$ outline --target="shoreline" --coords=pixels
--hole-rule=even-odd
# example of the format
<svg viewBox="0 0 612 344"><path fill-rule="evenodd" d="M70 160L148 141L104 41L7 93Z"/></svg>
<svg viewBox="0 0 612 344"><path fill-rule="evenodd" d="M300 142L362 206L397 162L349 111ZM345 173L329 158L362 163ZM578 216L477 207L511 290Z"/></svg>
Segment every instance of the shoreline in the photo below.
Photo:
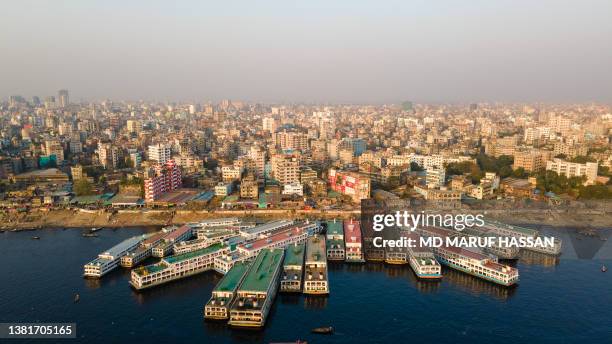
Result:
<svg viewBox="0 0 612 344"><path fill-rule="evenodd" d="M147 227L155 228L170 225L180 225L190 222L195 222L211 218L228 217L235 217L268 220L279 218L322 219L360 219L360 210L300 210L278 209L206 211L172 210L122 210L111 212L104 210L82 210L61 209L57 210L37 210L19 214L12 219L5 214L0 231L23 231L41 229L66 228L65 229L95 227L114 228ZM479 210L486 218L510 224L561 227L582 229L612 228L612 214L606 211L582 209L514 209L494 210ZM474 213L475 210L455 209L447 213Z"/></svg>

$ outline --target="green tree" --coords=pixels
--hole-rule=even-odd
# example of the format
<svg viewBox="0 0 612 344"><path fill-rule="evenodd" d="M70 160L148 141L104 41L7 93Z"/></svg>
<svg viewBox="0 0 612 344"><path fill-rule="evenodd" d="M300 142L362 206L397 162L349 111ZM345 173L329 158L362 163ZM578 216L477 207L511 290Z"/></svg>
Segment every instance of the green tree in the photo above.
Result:
<svg viewBox="0 0 612 344"><path fill-rule="evenodd" d="M84 179L80 179L75 182L74 185L73 189L74 193L78 196L83 196L90 195L94 194L93 187L91 183L88 180Z"/></svg>
<svg viewBox="0 0 612 344"><path fill-rule="evenodd" d="M525 171L523 167L520 167L513 171L511 175L516 178L526 178L528 175L526 171Z"/></svg>
<svg viewBox="0 0 612 344"><path fill-rule="evenodd" d="M424 170L420 165L415 162L411 162L410 165L410 170L413 171L422 171Z"/></svg>

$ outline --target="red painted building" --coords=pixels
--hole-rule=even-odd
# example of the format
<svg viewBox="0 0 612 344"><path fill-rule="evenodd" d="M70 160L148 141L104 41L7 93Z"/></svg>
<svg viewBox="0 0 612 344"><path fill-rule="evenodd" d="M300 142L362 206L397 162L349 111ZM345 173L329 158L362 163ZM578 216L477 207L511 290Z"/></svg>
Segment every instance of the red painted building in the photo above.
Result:
<svg viewBox="0 0 612 344"><path fill-rule="evenodd" d="M155 176L145 179L144 185L145 189L145 202L154 202L162 195L167 192L175 190L182 186L182 178L180 168L172 159L163 164L159 164L154 167L155 171Z"/></svg>

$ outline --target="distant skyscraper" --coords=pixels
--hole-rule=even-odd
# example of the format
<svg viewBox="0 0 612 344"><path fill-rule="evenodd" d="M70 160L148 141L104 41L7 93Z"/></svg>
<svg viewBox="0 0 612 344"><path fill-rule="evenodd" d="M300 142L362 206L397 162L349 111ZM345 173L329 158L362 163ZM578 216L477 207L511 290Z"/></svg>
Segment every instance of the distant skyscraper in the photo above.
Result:
<svg viewBox="0 0 612 344"><path fill-rule="evenodd" d="M58 92L58 96L59 106L62 107L67 107L69 104L69 95L68 90L64 90L66 89L62 90L59 90Z"/></svg>

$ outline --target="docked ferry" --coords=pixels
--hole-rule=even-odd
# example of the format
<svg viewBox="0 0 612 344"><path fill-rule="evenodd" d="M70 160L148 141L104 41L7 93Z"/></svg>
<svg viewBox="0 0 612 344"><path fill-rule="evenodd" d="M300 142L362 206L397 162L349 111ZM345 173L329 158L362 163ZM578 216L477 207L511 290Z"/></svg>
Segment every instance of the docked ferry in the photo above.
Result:
<svg viewBox="0 0 612 344"><path fill-rule="evenodd" d="M440 264L436 260L431 248L427 247L421 245L420 236L416 233L412 232L406 235L410 239L416 244L411 247L408 247L409 264L418 278L427 279L438 279L442 277Z"/></svg>
<svg viewBox="0 0 612 344"><path fill-rule="evenodd" d="M399 265L407 264L409 262L408 247L384 247L384 259L385 263ZM408 234L408 231L401 231L396 229L388 228L382 234L385 240L397 240L400 238L406 238Z"/></svg>
<svg viewBox="0 0 612 344"><path fill-rule="evenodd" d="M141 242L148 237L144 235L135 236L125 240L106 251L99 254L97 258L90 262L84 265L84 277L100 278L101 277L115 268L120 264L121 258L140 245Z"/></svg>
<svg viewBox="0 0 612 344"><path fill-rule="evenodd" d="M165 283L206 271L214 269L215 258L222 256L229 253L229 247L223 244L219 243L202 249L182 254L165 257L158 263L138 268L131 271L131 278L130 283L134 289L142 289Z"/></svg>
<svg viewBox="0 0 612 344"><path fill-rule="evenodd" d="M327 259L331 261L336 260L341 261L345 261L345 246L343 228L341 221L334 220L326 222L327 227L326 238L326 251Z"/></svg>
<svg viewBox="0 0 612 344"><path fill-rule="evenodd" d="M346 262L351 262L360 263L365 262L364 257L362 238L362 232L360 228L360 221L350 220L344 221L343 226L344 231L345 249L345 258Z"/></svg>
<svg viewBox="0 0 612 344"><path fill-rule="evenodd" d="M230 307L230 312L229 325L239 327L264 327L270 309L277 292L281 273L283 256L284 253L282 249L266 249L259 252L257 256L250 266L244 277L242 282Z"/></svg>
<svg viewBox="0 0 612 344"><path fill-rule="evenodd" d="M325 252L326 246L324 236L318 234L308 238L306 245L306 258L305 267L304 294L329 294L328 272L327 267L327 261Z"/></svg>
<svg viewBox="0 0 612 344"><path fill-rule="evenodd" d="M235 297L238 289L248 269L249 264L244 262L239 262L234 265L224 276L215 287L212 292L212 297L206 304L204 308L204 319L229 319L229 308L231 303Z"/></svg>
<svg viewBox="0 0 612 344"><path fill-rule="evenodd" d="M534 239L540 236L540 231L519 226L506 224L495 221L487 220L484 226L480 227L481 230L485 230L502 235L518 238L532 238ZM562 240L558 238L554 238L554 244L552 247L546 246L529 246L524 248L524 250L532 251L552 255L560 255L562 248Z"/></svg>
<svg viewBox="0 0 612 344"><path fill-rule="evenodd" d="M288 246L285 251L285 257L283 265L283 274L280 283L280 292L302 292L303 268L304 264L305 244L296 244Z"/></svg>
<svg viewBox="0 0 612 344"><path fill-rule="evenodd" d="M439 247L432 247L435 258L442 264L452 268L503 286L510 286L516 284L519 280L519 274L518 269L510 266L498 263L497 257L489 256L463 248L453 246L443 245ZM446 243L446 238L450 236L450 231L442 228L434 227L426 227L421 230L422 236L437 237L441 237Z"/></svg>

